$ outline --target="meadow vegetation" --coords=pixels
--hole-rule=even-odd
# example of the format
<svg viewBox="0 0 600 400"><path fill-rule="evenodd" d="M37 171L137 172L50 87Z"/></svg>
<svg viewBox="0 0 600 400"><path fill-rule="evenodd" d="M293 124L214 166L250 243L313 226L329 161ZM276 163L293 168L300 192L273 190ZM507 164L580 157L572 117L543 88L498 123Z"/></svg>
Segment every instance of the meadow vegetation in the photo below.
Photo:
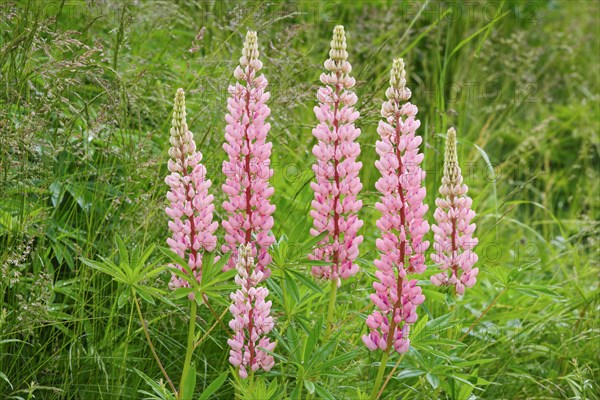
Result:
<svg viewBox="0 0 600 400"><path fill-rule="evenodd" d="M411 334L411 350L402 357L393 353L387 361L389 380L381 399L600 399L599 264L600 149L599 4L594 1L303 1L287 3L188 0L134 2L3 0L0 4L0 399L73 399L164 398L165 380L149 349L138 312L142 314L158 355L170 377L179 382L185 354L190 310L186 298L175 299L167 287L170 273L147 274L133 290L83 261L136 261L150 248L146 263L158 268L169 261L155 246L164 247L168 233L165 195L171 115L176 88L185 88L189 124L213 184L216 221L223 221L222 163L227 93L247 30L257 30L264 75L269 79L271 118L274 217L271 276L267 281L274 316L275 366L258 380L254 398L360 399L370 396L381 354L369 352L361 341L372 306L377 210L376 129L393 58L404 57L413 104L418 105L430 223L441 178L446 130L453 125L458 133L458 156L477 217L479 281L460 298L429 283L435 270L427 254L428 271L420 278L425 298ZM310 276L310 210L315 117L316 93L334 25L345 25L358 100L363 190L360 271L338 288L333 328L324 326L331 286ZM195 327L198 342L193 357L197 399L214 382L220 382L211 398L232 399L240 380L229 366L228 284L215 294L214 310L199 306Z"/></svg>

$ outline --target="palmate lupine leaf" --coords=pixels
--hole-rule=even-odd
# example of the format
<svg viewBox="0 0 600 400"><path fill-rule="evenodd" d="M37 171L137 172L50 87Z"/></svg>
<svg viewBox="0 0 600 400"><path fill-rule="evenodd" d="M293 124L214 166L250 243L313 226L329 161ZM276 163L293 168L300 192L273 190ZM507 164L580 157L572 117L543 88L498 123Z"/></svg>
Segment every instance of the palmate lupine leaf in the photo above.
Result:
<svg viewBox="0 0 600 400"><path fill-rule="evenodd" d="M130 253L121 237L117 235L115 240L118 248L119 256L119 262L118 264L107 258L100 256L101 261L92 260L85 258L80 259L86 265L110 276L116 281L129 287L143 299L154 304L154 298L163 298L165 291L144 284L144 282L156 276L166 269L156 262L147 263L147 261L155 250L155 246L152 244L142 252L139 248L134 248ZM131 292L127 290L120 293L117 299L117 306L122 307L128 299Z"/></svg>
<svg viewBox="0 0 600 400"><path fill-rule="evenodd" d="M183 270L179 268L170 266L165 267L182 281L188 282L189 287L181 287L173 290L174 298L181 298L186 296L191 293L197 293L206 295L211 300L223 305L228 305L229 303L225 293L229 292L236 286L232 284L228 284L235 275L235 270L230 270L223 273L222 268L227 261L227 257L222 257L215 262L215 258L213 253L205 252L203 256L202 266L203 264L202 279L199 283L195 278L191 269L182 257L167 248L159 247L159 250L166 256L168 260L174 264L183 266Z"/></svg>

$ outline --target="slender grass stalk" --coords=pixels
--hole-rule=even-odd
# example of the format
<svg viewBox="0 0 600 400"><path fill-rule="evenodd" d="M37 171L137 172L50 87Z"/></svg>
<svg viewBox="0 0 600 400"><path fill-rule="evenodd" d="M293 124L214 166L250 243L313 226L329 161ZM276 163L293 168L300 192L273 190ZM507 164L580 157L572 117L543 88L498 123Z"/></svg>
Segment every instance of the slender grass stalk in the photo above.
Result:
<svg viewBox="0 0 600 400"><path fill-rule="evenodd" d="M177 398L178 393L159 358L154 346L151 340L150 334L141 310L140 304L134 289L132 289L132 294L144 332L148 343L152 353L159 367L171 389Z"/></svg>
<svg viewBox="0 0 600 400"><path fill-rule="evenodd" d="M472 330L482 319L490 310L496 303L499 299L508 289L508 287L504 287L504 288L492 301L486 308L478 318L473 323L463 335L460 339L459 341L462 342L468 335Z"/></svg>
<svg viewBox="0 0 600 400"><path fill-rule="evenodd" d="M198 347L208 336L216 326L220 323L223 325L221 321L225 314L229 311L226 307L220 316L221 317L217 317L217 321L206 331L202 338L199 339L194 345L194 349Z"/></svg>
<svg viewBox="0 0 600 400"><path fill-rule="evenodd" d="M403 359L405 354L402 354L394 366L391 372L387 375L386 379L383 384L377 395L376 399L379 399L383 393L386 387L397 368Z"/></svg>
<svg viewBox="0 0 600 400"><path fill-rule="evenodd" d="M190 321L189 324L187 344L187 349L186 354L180 386L180 392L182 388L183 388L187 378L191 364L192 355L195 347L194 345L195 333L195 326L197 311L197 303L195 299L191 301Z"/></svg>
<svg viewBox="0 0 600 400"><path fill-rule="evenodd" d="M335 307L337 291L337 280L333 280L331 283L331 288L328 309L326 324L327 328L326 327L326 331L328 335L332 329L333 319Z"/></svg>
<svg viewBox="0 0 600 400"><path fill-rule="evenodd" d="M224 331L228 332L230 329L223 323L222 319L225 314L228 310L227 308L224 310L220 317L217 314L213 308L210 304L208 298L205 293L202 295L204 303L216 319L216 323L219 323L224 330Z"/></svg>
<svg viewBox="0 0 600 400"><path fill-rule="evenodd" d="M129 341L130 336L132 327L134 310L135 307L133 303L131 306L127 331L125 342L125 348L123 354L121 365L121 371L126 372L125 366L127 358L128 351ZM121 375L123 376L119 376L119 380L118 384L119 388L120 395L122 391L121 382L122 384L122 379L126 374ZM112 312L111 317L112 319ZM109 322L110 324L110 319Z"/></svg>

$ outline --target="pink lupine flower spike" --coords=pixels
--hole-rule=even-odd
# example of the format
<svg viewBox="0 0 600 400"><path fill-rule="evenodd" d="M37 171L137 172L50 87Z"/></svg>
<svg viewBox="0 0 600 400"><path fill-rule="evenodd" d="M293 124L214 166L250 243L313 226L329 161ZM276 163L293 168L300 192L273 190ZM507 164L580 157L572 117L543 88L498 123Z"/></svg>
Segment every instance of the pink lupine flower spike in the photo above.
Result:
<svg viewBox="0 0 600 400"><path fill-rule="evenodd" d="M380 349L384 351L373 393L375 397L379 388L390 352L406 353L410 344L409 337L410 327L417 319L416 307L425 300L416 279L409 279L408 274L422 274L426 267L424 253L430 244L422 238L429 230L429 225L423 217L429 208L423 203L425 188L421 185L426 175L420 166L424 155L418 151L422 138L415 133L421 122L415 119L417 107L409 102L411 92L407 87L403 59L395 59L391 71L390 86L386 91L387 101L383 103L381 113L384 119L379 122L378 131L380 139L376 144L376 150L380 158L375 164L381 175L375 187L382 194L375 206L381 214L377 224L382 236L376 240L376 246L380 253L379 259L375 260L377 282L372 283L375 293L370 296L377 309L365 320L371 332L361 338L370 351Z"/></svg>
<svg viewBox="0 0 600 400"><path fill-rule="evenodd" d="M223 208L229 215L228 219L223 221L222 225L225 230L225 243L222 247L223 252L232 254L224 270L233 269L238 261L237 249L239 245L251 243L252 253L257 259L257 268L263 272L263 280L270 275L269 265L271 261L268 249L275 239L269 232L273 225L272 214L276 208L268 201L274 191L268 182L274 173L270 165L271 143L266 140L271 125L266 121L270 114L270 108L265 104L271 95L266 91L267 81L264 75L257 75L262 68L262 62L258 59L259 55L256 32L248 31L246 38L240 63L233 73L238 82L229 87L230 96L227 103L226 127L224 148L229 158L224 161L222 169L227 179L221 188L230 197L223 204Z"/></svg>
<svg viewBox="0 0 600 400"><path fill-rule="evenodd" d="M167 241L170 248L182 258L186 260L197 281L201 282L202 272L202 251L214 251L217 241L214 233L218 226L218 222L213 222L213 195L207 193L212 181L206 179L206 168L201 164L202 154L197 150L193 135L189 130L186 121L185 95L183 89L178 89L175 99L170 137L170 143L168 169L171 173L164 179L170 188L167 194L167 198L170 203L165 212L172 219L167 223L173 235ZM189 287L189 283L173 274L169 286L172 290L181 287ZM182 265L170 265L183 271Z"/></svg>
<svg viewBox="0 0 600 400"><path fill-rule="evenodd" d="M261 369L268 371L274 366L274 358L263 350L273 351L275 347L275 342L271 342L266 335L273 329L274 323L273 319L270 315L271 301L264 301L269 293L268 288L256 286L263 280L263 272L255 266L252 254L252 246L248 244L239 247L236 266L237 274L234 281L241 287L236 292L231 294L232 304L229 309L234 318L230 321L229 326L234 332L233 338L229 339L228 343L231 348L229 360L234 367L239 367L239 376L245 379L248 375L248 367L252 372Z"/></svg>
<svg viewBox="0 0 600 400"><path fill-rule="evenodd" d="M362 201L356 198L362 187L358 174L363 164L356 161L360 153L360 145L355 141L361 132L354 124L360 113L353 108L357 101L357 95L351 91L355 84L355 79L349 75L352 68L347 60L346 39L343 26L335 26L328 59L324 65L328 73L321 74L320 79L325 86L320 88L317 94L319 105L314 107L314 111L319 123L313 130L313 135L318 141L312 151L318 161L312 166L317 181L310 184L314 192L314 197L310 214L313 219L313 227L310 232L314 237L326 232L328 234L308 258L331 263L326 266L314 266L311 271L316 277L330 280L339 285L341 278L345 279L356 274L359 268L355 261L359 252L358 246L362 243L363 237L356 234L363 223L356 215L362 206Z"/></svg>
<svg viewBox="0 0 600 400"><path fill-rule="evenodd" d="M371 350L381 349L387 352L393 347L399 354L407 351L410 343L408 337L410 327L417 319L416 306L425 301L416 279L409 280L406 275L423 273L426 267L424 253L430 244L422 239L429 229L429 224L422 218L429 208L423 202L425 190L421 183L425 178L425 173L420 166L424 155L418 151L422 138L415 133L421 122L415 119L417 107L409 102L411 92L407 87L403 59L395 59L391 72L390 87L386 90L387 101L383 103L381 114L386 119L379 122L378 131L381 138L376 144L376 150L380 158L375 164L382 176L375 185L381 195L381 200L374 206L382 213L377 224L382 236L375 242L381 256L374 262L377 269L375 276L378 280L373 285L376 292L370 296L377 308L367 320L371 333L363 337L364 344Z"/></svg>
<svg viewBox="0 0 600 400"><path fill-rule="evenodd" d="M434 247L435 253L431 255L433 260L443 271L430 277L430 281L437 286L445 285L453 286L458 295L463 295L466 288L471 288L475 283L479 269L473 267L479 257L472 251L479 240L473 236L476 226L471 220L475 217L475 213L471 208L473 202L467 194L468 188L463 182L461 170L458 164L456 131L451 127L447 132L443 177L439 192L444 197L436 199L437 208L434 214L436 222L432 228L434 232Z"/></svg>

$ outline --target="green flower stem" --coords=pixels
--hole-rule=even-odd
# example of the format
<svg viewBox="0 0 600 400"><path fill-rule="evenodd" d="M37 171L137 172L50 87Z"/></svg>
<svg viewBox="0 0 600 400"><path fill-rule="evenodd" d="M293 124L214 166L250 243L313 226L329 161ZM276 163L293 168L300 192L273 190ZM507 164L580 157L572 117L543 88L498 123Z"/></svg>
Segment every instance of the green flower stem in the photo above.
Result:
<svg viewBox="0 0 600 400"><path fill-rule="evenodd" d="M191 301L191 307L189 327L188 333L187 348L181 381L180 386L180 390L184 387L185 381L187 377L191 363L192 356L194 348L195 330L195 326L197 310L197 303L195 299Z"/></svg>
<svg viewBox="0 0 600 400"><path fill-rule="evenodd" d="M374 400L378 398L378 393L385 371L387 365L387 361L389 356L389 352L385 351L382 356L379 369L373 389L371 397L371 400Z"/></svg>

